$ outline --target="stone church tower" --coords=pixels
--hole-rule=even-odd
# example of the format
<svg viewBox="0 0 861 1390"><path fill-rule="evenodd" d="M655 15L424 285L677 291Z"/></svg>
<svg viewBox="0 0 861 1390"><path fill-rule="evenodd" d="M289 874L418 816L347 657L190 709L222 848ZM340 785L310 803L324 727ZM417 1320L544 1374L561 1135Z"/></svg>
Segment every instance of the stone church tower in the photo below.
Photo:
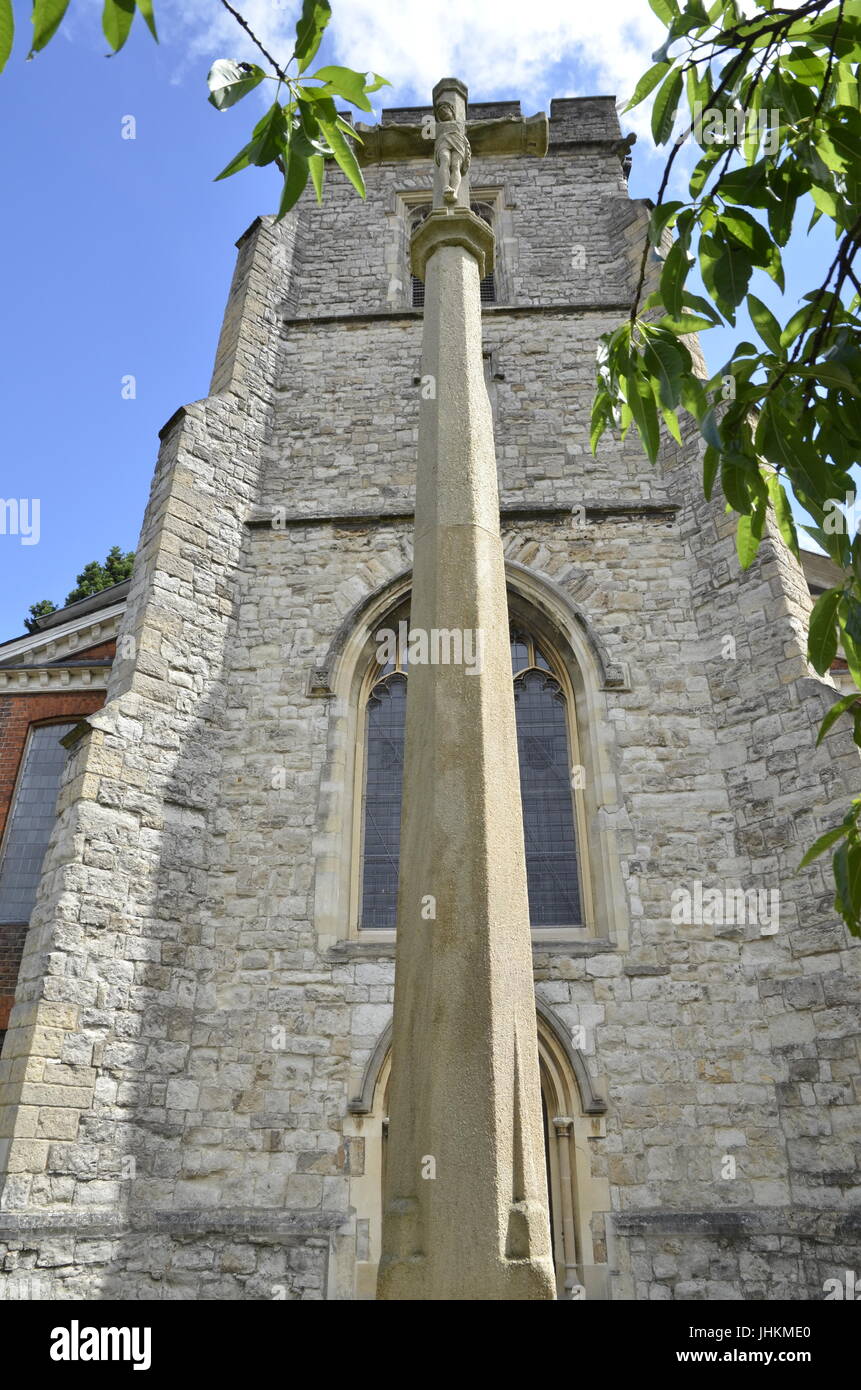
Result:
<svg viewBox="0 0 861 1390"><path fill-rule="evenodd" d="M408 683L413 494L421 373L422 286L409 276L408 238L430 205L431 161L393 156L367 162L367 202L334 177L320 208L308 197L280 224L261 219L242 237L209 398L179 410L165 430L103 707L63 705L67 765L24 950L0 1071L0 1279L34 1278L56 1298L363 1299L375 1296L386 1145L404 702ZM560 1299L822 1298L824 1281L858 1266L857 951L833 912L822 862L797 874L801 853L860 789L857 750L839 726L817 752L816 727L836 692L805 663L809 592L800 568L772 535L751 572L740 574L722 501L703 501L698 446L667 443L654 471L632 441L588 449L595 339L629 310L647 210L626 194L626 153L611 98L554 100L547 158L475 155L470 198L496 235L496 269L482 282L485 375L493 413L506 560L553 1247ZM516 102L471 106L470 119L520 114ZM430 110L388 110L383 124L420 123ZM395 643L380 661L380 631Z"/></svg>

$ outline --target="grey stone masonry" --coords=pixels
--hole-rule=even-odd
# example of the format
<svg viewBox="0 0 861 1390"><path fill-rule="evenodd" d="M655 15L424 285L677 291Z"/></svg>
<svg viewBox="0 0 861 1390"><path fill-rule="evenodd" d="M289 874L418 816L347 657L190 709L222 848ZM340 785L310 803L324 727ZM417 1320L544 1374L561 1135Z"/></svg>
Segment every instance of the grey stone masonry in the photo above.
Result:
<svg viewBox="0 0 861 1390"><path fill-rule="evenodd" d="M356 900L361 854L361 749L373 630L409 601L422 311L412 308L406 250L411 212L431 195L430 157L366 165L367 200L332 174L321 206L308 196L280 224L263 217L241 239L209 397L179 410L164 430L106 705L76 730L0 1064L0 1299L33 1281L56 1298L352 1299L374 1296L394 960L391 933L358 930ZM485 374L493 416L510 613L545 639L570 677L582 771L580 866L592 905L587 926L533 933L539 1050L552 1144L550 1183L573 1243L556 1249L560 1295L626 1299L821 1299L824 1282L859 1264L858 948L833 912L826 860L797 871L805 847L840 818L861 783L857 750L839 722L817 750L816 727L836 693L804 660L810 598L799 567L771 531L753 568L741 574L721 498L703 500L697 440L667 441L653 470L633 440L604 439L594 459L588 445L595 342L630 306L648 209L628 198L613 98L554 100L547 158L474 158L471 192L493 211L498 301L483 310ZM754 893L740 912L673 920L679 900L711 902ZM472 120L518 113L517 102L472 107ZM425 109L385 113L385 122L421 123Z"/></svg>

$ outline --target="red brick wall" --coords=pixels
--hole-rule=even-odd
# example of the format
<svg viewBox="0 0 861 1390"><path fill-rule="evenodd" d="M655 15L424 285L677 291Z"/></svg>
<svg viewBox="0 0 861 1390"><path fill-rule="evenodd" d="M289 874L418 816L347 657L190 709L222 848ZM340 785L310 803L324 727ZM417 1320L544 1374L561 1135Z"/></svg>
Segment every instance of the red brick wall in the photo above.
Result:
<svg viewBox="0 0 861 1390"><path fill-rule="evenodd" d="M100 708L104 703L105 691L91 691L14 694L0 694L0 838L3 833L30 725L34 723L80 718Z"/></svg>
<svg viewBox="0 0 861 1390"><path fill-rule="evenodd" d="M102 643L75 652L68 657L68 661L99 660L115 657L116 643L115 639L111 639Z"/></svg>
<svg viewBox="0 0 861 1390"><path fill-rule="evenodd" d="M30 725L36 723L77 719L92 713L104 704L105 691L97 690L72 692L4 694L0 697L0 838L4 830ZM12 1006L27 926L0 924L0 1032L7 1027L8 1016ZM105 655L112 655L113 642L110 649Z"/></svg>
<svg viewBox="0 0 861 1390"><path fill-rule="evenodd" d="M27 927L21 926L0 925L0 1033L8 1027L8 1017L11 1010Z"/></svg>

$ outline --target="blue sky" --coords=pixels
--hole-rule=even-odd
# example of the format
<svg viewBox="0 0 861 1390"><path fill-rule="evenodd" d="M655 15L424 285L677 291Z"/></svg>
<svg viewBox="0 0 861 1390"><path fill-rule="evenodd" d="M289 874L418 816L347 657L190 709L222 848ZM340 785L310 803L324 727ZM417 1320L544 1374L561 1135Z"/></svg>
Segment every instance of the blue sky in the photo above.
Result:
<svg viewBox="0 0 861 1390"><path fill-rule="evenodd" d="M271 170L249 170L217 185L212 179L244 142L260 109L256 94L223 115L208 105L205 78L212 59L253 56L242 35L216 0L154 0L163 43L155 45L138 16L124 51L107 59L96 0L74 0L66 23L44 51L26 63L29 7L15 0L21 33L0 83L0 122L6 132L0 248L4 270L0 498L40 498L39 544L0 533L0 640L20 634L29 604L47 596L60 604L82 566L118 543L125 551L136 545L157 450L157 431L180 405L206 395L237 239L257 215L275 210L278 179ZM570 0L546 0L538 19L510 0L470 0L444 11L419 0L333 0L334 22L320 57L378 71L393 79L379 105L426 103L435 79L453 72L468 82L473 99L520 98L525 111L548 109L550 97L630 91L663 30L643 0L610 0L582 15ZM787 252L787 295L758 291L784 320L830 258L833 242L821 227L809 238L802 227ZM252 0L240 9L277 55L289 58L298 3ZM654 196L662 165L638 115L623 122L640 132L630 186L633 196ZM703 337L710 366L719 367L734 335L714 333ZM136 139L121 138L125 116L134 116ZM134 376L135 399L123 399L123 382Z"/></svg>

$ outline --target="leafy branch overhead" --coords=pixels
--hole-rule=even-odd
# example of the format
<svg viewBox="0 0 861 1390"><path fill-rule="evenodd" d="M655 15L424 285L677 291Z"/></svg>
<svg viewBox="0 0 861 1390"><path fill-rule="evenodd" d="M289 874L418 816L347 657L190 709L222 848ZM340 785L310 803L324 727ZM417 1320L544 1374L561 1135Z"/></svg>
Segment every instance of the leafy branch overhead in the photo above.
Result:
<svg viewBox="0 0 861 1390"><path fill-rule="evenodd" d="M102 19L103 32L114 54L126 43L137 8L154 39L158 40L152 0L104 0ZM32 35L29 58L44 49L57 31L69 8L70 0L33 0L31 13ZM5 66L13 47L15 29L12 0L0 0L0 73Z"/></svg>
<svg viewBox="0 0 861 1390"><path fill-rule="evenodd" d="M334 160L360 195L365 196L365 184L351 141L361 141L350 124L338 114L335 101L344 101L364 112L372 112L369 95L389 83L383 77L338 66L325 66L310 74L306 71L319 49L332 12L328 0L305 0L297 25L294 51L283 68L268 52L242 15L226 0L220 1L265 58L271 70L240 60L218 59L208 74L209 100L219 110L227 110L267 79L277 83L274 103L254 127L250 141L216 178L223 179L251 165L262 166L275 163L284 178L278 216L280 220L296 203L310 180L320 203L327 161ZM113 53L119 52L127 40L137 8L154 38L158 40L152 0L105 0L101 26ZM33 33L29 57L42 50L55 34L65 15L71 0L34 0L32 12ZM0 72L6 64L14 43L14 18L12 0L0 0Z"/></svg>
<svg viewBox="0 0 861 1390"><path fill-rule="evenodd" d="M284 180L278 219L297 203L310 178L317 198L321 202L327 160L334 159L361 197L365 196L364 180L350 140L360 140L350 124L337 114L336 99L345 101L365 112L373 111L368 95L389 84L376 73L363 74L341 66L326 66L305 75L319 48L332 11L326 0L305 0L297 27L294 51L285 69L273 60L240 17L240 22L275 71L269 72L257 65L222 58L213 64L209 74L210 102L220 111L232 106L265 80L277 81L275 101L254 128L251 140L217 177L221 180L251 165L263 166L276 162ZM282 90L286 89L287 101L282 101ZM295 73L287 71L295 63Z"/></svg>
<svg viewBox="0 0 861 1390"><path fill-rule="evenodd" d="M809 660L824 675L841 647L859 694L838 702L823 723L821 736L842 716L852 716L855 741L861 748L861 537L849 535L842 508L856 491L850 471L861 454L861 284L854 264L861 241L861 114L858 82L861 59L861 0L810 0L790 10L767 0L741 8L737 1L648 0L668 34L634 91L629 108L653 95L651 126L656 144L670 147L656 203L652 211L630 318L600 341L591 435L593 451L607 428L625 434L633 423L650 461L658 459L662 425L681 443L680 415L688 415L699 431L705 496L720 486L729 511L737 514L737 551L742 567L754 562L770 508L783 539L797 557L799 547L785 484L815 521L809 532L843 571L842 583L821 596L810 615ZM783 293L782 251L801 215L832 225L836 249L823 281L778 319L752 288L764 275ZM861 934L861 798L841 826L817 843L804 861L840 840L834 859L837 907L853 934ZM745 305L759 342L741 341L711 380L699 378L685 337L718 325L734 326ZM677 156L692 141L696 159L686 196L664 201ZM664 253L657 288L643 298L653 252ZM697 267L705 295L687 288ZM679 107L685 107L681 133L676 135Z"/></svg>

